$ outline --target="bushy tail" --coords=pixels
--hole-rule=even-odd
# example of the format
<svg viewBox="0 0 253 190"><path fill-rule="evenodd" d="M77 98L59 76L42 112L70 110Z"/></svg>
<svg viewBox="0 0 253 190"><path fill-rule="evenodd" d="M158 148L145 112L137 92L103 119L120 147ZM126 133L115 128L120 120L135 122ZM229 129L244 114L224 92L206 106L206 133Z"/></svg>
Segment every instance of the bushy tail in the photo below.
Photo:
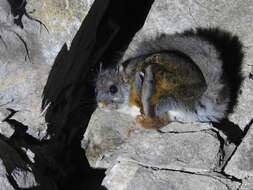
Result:
<svg viewBox="0 0 253 190"><path fill-rule="evenodd" d="M232 34L227 31L222 30L218 28L207 28L209 29L201 28L197 28L196 31L188 31L183 34L186 35L195 35L207 41L215 46L218 51L220 55L219 59L221 59L223 63L222 67L224 72L223 73L222 79L225 80L226 84L229 84L230 92L230 101L228 107L228 113L232 112L234 107L237 103L237 99L243 79L241 68L243 60L244 55L243 50L243 46L241 42L238 37Z"/></svg>

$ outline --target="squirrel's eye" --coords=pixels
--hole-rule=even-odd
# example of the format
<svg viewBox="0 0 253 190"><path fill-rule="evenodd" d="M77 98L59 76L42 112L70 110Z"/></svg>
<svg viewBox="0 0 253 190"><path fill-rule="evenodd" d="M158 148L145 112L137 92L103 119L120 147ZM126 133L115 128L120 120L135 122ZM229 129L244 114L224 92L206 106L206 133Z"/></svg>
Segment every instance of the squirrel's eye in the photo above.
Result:
<svg viewBox="0 0 253 190"><path fill-rule="evenodd" d="M114 94L118 91L117 87L115 85L111 85L109 90L110 90L111 93Z"/></svg>

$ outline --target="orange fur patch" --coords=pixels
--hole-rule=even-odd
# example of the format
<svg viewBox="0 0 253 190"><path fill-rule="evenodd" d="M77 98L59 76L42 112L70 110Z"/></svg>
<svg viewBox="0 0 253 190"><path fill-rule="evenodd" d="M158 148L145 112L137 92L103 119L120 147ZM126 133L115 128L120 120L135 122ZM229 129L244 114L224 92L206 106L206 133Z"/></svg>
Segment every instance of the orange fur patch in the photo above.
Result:
<svg viewBox="0 0 253 190"><path fill-rule="evenodd" d="M156 117L150 117L142 115L141 115L137 117L136 120L137 125L139 125L144 128L147 129L158 129L165 126L166 125L170 123L170 122L160 118Z"/></svg>

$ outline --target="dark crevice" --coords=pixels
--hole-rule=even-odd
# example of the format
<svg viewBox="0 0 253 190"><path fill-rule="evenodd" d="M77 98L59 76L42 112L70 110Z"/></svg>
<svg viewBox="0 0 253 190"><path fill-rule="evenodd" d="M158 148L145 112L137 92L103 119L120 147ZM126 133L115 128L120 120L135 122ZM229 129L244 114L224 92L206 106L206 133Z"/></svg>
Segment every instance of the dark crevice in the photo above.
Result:
<svg viewBox="0 0 253 190"><path fill-rule="evenodd" d="M5 48L8 49L6 42L4 40L0 34L0 39L2 42Z"/></svg>
<svg viewBox="0 0 253 190"><path fill-rule="evenodd" d="M30 55L27 43L26 42L22 37L23 36L20 36L17 32L13 31L10 32L13 32L15 34L22 43L24 45L26 52L26 54L30 62L31 62Z"/></svg>
<svg viewBox="0 0 253 190"><path fill-rule="evenodd" d="M245 137L248 132L248 131L252 125L253 123L253 119L251 119L251 120L245 127L243 132L242 139ZM239 146L242 141L240 141L239 145L238 143L231 155L226 162L226 164L224 166L222 171L224 171L224 170L228 163L231 159L237 150Z"/></svg>
<svg viewBox="0 0 253 190"><path fill-rule="evenodd" d="M140 166L145 168L154 170L155 171L167 171L178 172L188 174L201 176L210 177L220 182L224 185L230 190L230 189L229 185L225 183L220 179L218 178L222 178L227 179L233 182L237 182L241 184L242 184L242 180L237 178L233 176L231 176L221 172L203 172L204 173L191 171L181 170L165 168L151 167L153 166L147 166L143 164L139 164Z"/></svg>
<svg viewBox="0 0 253 190"><path fill-rule="evenodd" d="M205 132L214 136L219 140L220 144L219 152L218 154L219 160L219 164L218 162L216 167L215 167L213 172L204 173L191 171L179 170L175 169L161 168L155 167L145 166L145 164L138 164L140 165L147 168L150 168L154 170L165 170L179 172L197 175L201 175L211 177L215 177L215 175L213 174L219 175L234 182L238 182L241 184L242 184L242 180L233 176L229 175L224 172L224 170L227 164L233 155L237 148L237 146L236 145L234 149L231 154L225 150L230 144L231 143L226 142L223 138L219 133L219 132L213 129L208 129L206 130L202 130L202 132ZM172 133L175 134L181 134L181 132L175 132L177 133ZM226 183L223 184L227 186L228 190L229 189ZM216 178L215 178L215 179L219 180Z"/></svg>
<svg viewBox="0 0 253 190"><path fill-rule="evenodd" d="M213 127L214 127L221 131L227 136L227 141L230 143L234 143L237 147L240 144L244 136L244 133L239 126L232 122L227 119L223 119L222 121L218 122L212 122Z"/></svg>
<svg viewBox="0 0 253 190"><path fill-rule="evenodd" d="M9 29L7 29L8 31L14 33L16 37L20 40L24 47L26 52L26 56L25 59L26 59L27 56L29 58L27 59L31 62L29 50L28 46L26 42L23 38L23 37L13 30ZM0 35L0 37L1 41L3 42L6 49L8 49L8 46L2 38Z"/></svg>
<svg viewBox="0 0 253 190"><path fill-rule="evenodd" d="M253 118L252 118L249 123L245 126L243 133L244 133L243 138L245 137L248 132L250 128L253 124Z"/></svg>
<svg viewBox="0 0 253 190"><path fill-rule="evenodd" d="M45 113L45 118L48 125L48 133L51 137L50 142L39 148L41 151L40 158L44 155L44 159L50 169L54 165L55 176L52 176L59 190L78 189L86 189L90 190L97 189L106 189L100 185L105 175L105 170L96 170L91 168L85 156L85 152L81 147L80 143L96 104L95 100L94 87L95 72L89 72L96 69L101 61L107 66L115 63L114 59L119 50L126 48L134 35L142 26L154 0L143 0L135 1L125 0L121 1L115 0L95 0L89 12L74 38L69 49L64 45L56 58L53 66L50 72L43 94L42 110L46 108L50 103ZM131 10L131 14L129 16L129 10Z"/></svg>
<svg viewBox="0 0 253 190"><path fill-rule="evenodd" d="M217 130L213 129L203 129L205 130L195 131L177 132L176 131L166 132L159 131L159 133L168 134L166 133L173 134L184 134L191 133L204 132L209 134L212 135L219 140L220 144L219 152L218 153L219 163L217 163L217 165L214 170L219 173L230 178L235 180L236 181L240 182L240 179L237 179L236 177L225 174L224 170L227 164L236 150L236 145L233 151L231 152L228 151L230 147L231 143L225 140L224 139ZM241 140L241 137L240 138Z"/></svg>
<svg viewBox="0 0 253 190"><path fill-rule="evenodd" d="M18 186L16 182L11 175L7 175L7 178L12 187L16 190L21 190Z"/></svg>
<svg viewBox="0 0 253 190"><path fill-rule="evenodd" d="M229 142L225 140L224 139L217 130L213 129L203 129L205 130L195 131L177 132L178 131L164 132L159 130L158 132L161 133L181 134L188 133L204 132L209 134L212 135L219 140L220 144L219 152L217 156L219 157L219 163L217 163L217 165L214 169L213 173L215 174L215 173L224 177L225 178L235 182L240 182L238 183L242 184L242 180L233 176L229 175L224 172L224 170L227 164L237 149L237 146L240 144L237 144L232 152L227 152L226 149L227 148L229 147L231 142ZM207 173L191 172L192 171L179 170L164 168L151 167L140 164L142 166L147 167L145 168L150 168L154 170L165 170L181 172L190 174L201 175L212 177L215 177L209 173ZM252 121L246 126L250 126L253 122L253 118ZM243 138L244 135L240 134L240 139ZM227 184L223 183L223 184L227 186L228 189L230 189Z"/></svg>
<svg viewBox="0 0 253 190"><path fill-rule="evenodd" d="M253 80L253 74L251 72L248 77L249 77L249 79Z"/></svg>
<svg viewBox="0 0 253 190"><path fill-rule="evenodd" d="M157 132L163 134L184 134L193 133L206 132L214 130L212 129L205 129L193 131L163 131L159 129L158 128Z"/></svg>
<svg viewBox="0 0 253 190"><path fill-rule="evenodd" d="M215 129L210 130L212 131L212 134L211 135L215 134L215 137L219 140L220 144L220 146L219 151L217 156L219 157L219 163L217 163L216 168L213 170L216 170L218 172L222 171L222 165L224 165L226 154L225 149L224 151L225 141L222 137L219 132L214 130Z"/></svg>
<svg viewBox="0 0 253 190"><path fill-rule="evenodd" d="M9 115L4 119L3 118L2 122L8 121L14 114L18 112L18 111L15 110L11 108L5 108L9 111L10 111Z"/></svg>
<svg viewBox="0 0 253 190"><path fill-rule="evenodd" d="M232 152L225 151L227 150L225 149L229 150L230 143L226 142L221 135L217 131L213 130L213 132L216 132L217 136L218 141L219 139L220 145L219 153L220 155L219 162L217 166L214 170L216 172L226 177L226 178L236 182L242 183L242 180L237 178L234 176L229 175L224 172L226 171L224 171L228 163L231 159L235 152L236 152L238 146L237 144Z"/></svg>
<svg viewBox="0 0 253 190"><path fill-rule="evenodd" d="M233 181L236 181L241 183L242 185L242 179L239 179L234 176L229 175L224 172L226 171L224 171L227 165L237 150L239 146L242 141L243 138L245 137L253 123L253 119L251 119L251 121L246 125L244 129L243 134L240 134L241 138L241 141L238 143L236 145L230 156L225 160L223 161L223 165L220 171L218 172L220 173L228 178L229 178Z"/></svg>

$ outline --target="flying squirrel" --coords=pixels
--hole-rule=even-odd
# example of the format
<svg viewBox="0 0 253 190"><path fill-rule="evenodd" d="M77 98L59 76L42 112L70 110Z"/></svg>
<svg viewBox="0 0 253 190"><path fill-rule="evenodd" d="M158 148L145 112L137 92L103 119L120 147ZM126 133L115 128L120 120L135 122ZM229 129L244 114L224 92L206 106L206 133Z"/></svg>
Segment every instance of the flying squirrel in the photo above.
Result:
<svg viewBox="0 0 253 190"><path fill-rule="evenodd" d="M99 107L104 110L114 110L132 115L135 119L137 124L145 128L149 128L158 129L172 122L219 122L233 112L233 109L237 102L237 98L243 78L241 72L241 66L243 58L242 45L237 36L217 28L198 28L196 29L174 34L158 34L154 36L136 37L130 44L118 63L114 66L99 72L96 83L96 89L97 93L96 98Z"/></svg>

